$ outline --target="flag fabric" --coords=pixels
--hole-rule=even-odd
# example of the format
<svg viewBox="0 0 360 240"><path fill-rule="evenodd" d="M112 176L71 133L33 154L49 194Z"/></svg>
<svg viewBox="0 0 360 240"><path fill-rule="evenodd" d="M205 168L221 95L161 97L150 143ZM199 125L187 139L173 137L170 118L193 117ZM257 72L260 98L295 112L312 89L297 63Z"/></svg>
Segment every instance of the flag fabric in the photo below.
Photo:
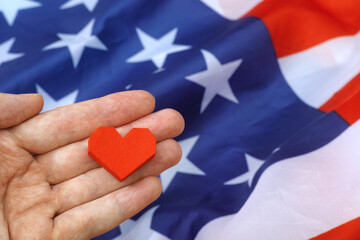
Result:
<svg viewBox="0 0 360 240"><path fill-rule="evenodd" d="M97 239L277 239L358 239L360 210L360 68L360 0L174 0L170 1L150 0L0 0L0 91L12 93L40 92L46 101L43 111L120 91L143 89L152 93L157 99L157 110L170 107L182 113L186 122L185 132L177 139L184 151L180 164L159 175L163 185L163 193L160 198L137 215Z"/></svg>

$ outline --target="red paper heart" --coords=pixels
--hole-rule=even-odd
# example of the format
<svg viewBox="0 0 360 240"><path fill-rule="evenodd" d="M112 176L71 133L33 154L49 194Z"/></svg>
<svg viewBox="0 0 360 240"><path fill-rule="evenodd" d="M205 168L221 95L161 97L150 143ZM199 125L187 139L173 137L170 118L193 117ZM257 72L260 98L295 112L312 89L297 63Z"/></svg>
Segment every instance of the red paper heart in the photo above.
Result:
<svg viewBox="0 0 360 240"><path fill-rule="evenodd" d="M127 177L151 159L156 154L156 140L152 133L147 128L133 128L124 138L112 127L100 127L89 137L88 148L88 152L89 156L120 181L124 180Z"/></svg>

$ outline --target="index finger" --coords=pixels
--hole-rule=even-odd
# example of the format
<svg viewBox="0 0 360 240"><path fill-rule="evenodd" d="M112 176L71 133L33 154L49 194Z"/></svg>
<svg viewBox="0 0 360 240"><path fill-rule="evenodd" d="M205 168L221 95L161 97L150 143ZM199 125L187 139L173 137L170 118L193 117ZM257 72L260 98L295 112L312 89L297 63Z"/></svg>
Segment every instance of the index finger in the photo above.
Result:
<svg viewBox="0 0 360 240"><path fill-rule="evenodd" d="M143 91L129 91L125 92L117 93L103 97L59 108L39 115L11 129L14 135L19 141L25 149L32 153L41 154L71 143L87 138L98 126L108 126L117 127L135 120L149 114L154 110L155 104L155 99L150 93Z"/></svg>

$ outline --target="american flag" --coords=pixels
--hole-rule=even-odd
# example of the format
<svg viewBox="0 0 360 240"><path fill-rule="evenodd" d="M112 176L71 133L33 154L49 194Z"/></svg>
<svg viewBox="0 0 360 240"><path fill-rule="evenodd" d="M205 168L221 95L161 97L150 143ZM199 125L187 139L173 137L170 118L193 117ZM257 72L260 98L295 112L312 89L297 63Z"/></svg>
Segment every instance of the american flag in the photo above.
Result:
<svg viewBox="0 0 360 240"><path fill-rule="evenodd" d="M159 199L140 213L98 239L275 239L359 239L360 189L360 74L360 0L170 0L0 0L0 91L11 93L41 93L46 101L43 111L120 91L143 89L152 93L157 99L157 110L170 107L180 111L186 120L186 129L178 140L184 152L179 164L160 175L164 191Z"/></svg>

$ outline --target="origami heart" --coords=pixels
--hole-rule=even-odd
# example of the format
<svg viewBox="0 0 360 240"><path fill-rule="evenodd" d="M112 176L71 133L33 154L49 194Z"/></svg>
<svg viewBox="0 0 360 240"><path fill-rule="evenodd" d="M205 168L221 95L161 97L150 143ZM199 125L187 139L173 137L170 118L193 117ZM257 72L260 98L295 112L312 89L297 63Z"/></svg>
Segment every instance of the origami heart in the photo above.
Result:
<svg viewBox="0 0 360 240"><path fill-rule="evenodd" d="M124 138L112 127L100 127L89 137L88 148L88 155L121 182L123 180L151 159L156 154L156 140L152 133L147 128L133 128Z"/></svg>

